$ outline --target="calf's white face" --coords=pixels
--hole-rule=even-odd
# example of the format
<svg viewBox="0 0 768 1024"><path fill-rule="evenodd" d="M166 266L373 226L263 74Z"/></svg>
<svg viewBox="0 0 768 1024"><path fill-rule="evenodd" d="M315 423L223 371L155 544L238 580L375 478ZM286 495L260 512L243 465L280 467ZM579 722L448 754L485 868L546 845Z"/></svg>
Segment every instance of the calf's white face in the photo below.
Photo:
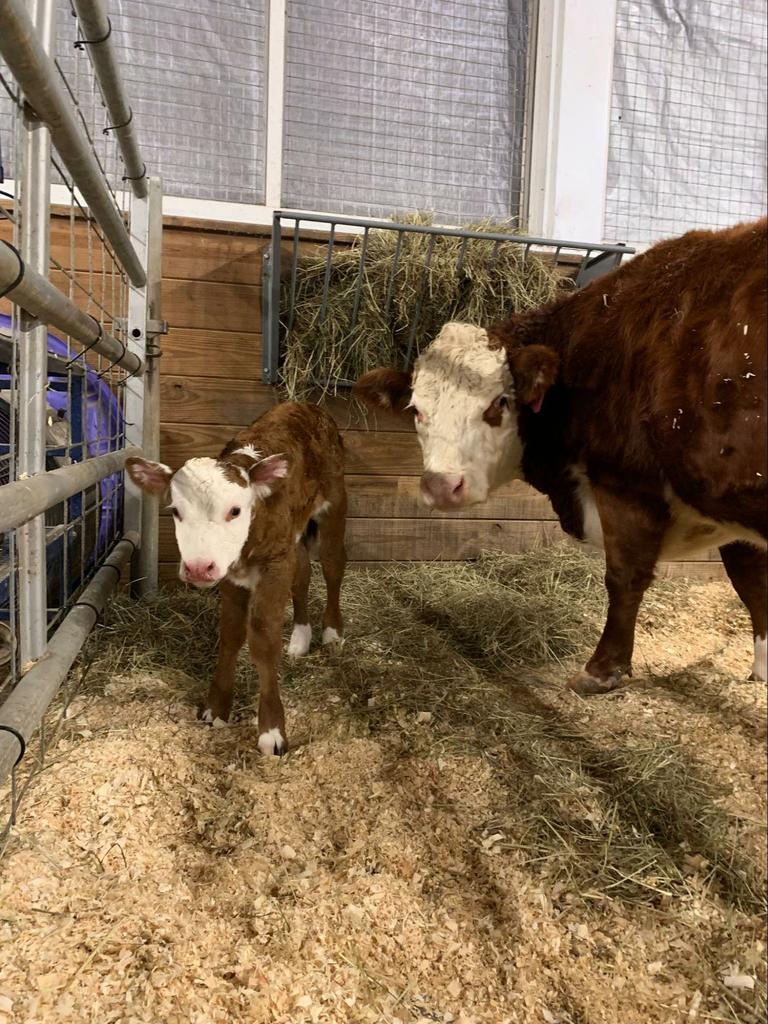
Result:
<svg viewBox="0 0 768 1024"><path fill-rule="evenodd" d="M206 458L189 459L175 474L165 465L141 459L128 460L126 467L133 482L149 493L158 495L170 490L169 510L173 513L176 538L181 556L179 575L183 581L199 587L212 587L223 578L240 557L248 536L253 513L257 505L272 492L274 481L287 475L287 462L279 455L263 459L249 446L231 454L232 462Z"/></svg>

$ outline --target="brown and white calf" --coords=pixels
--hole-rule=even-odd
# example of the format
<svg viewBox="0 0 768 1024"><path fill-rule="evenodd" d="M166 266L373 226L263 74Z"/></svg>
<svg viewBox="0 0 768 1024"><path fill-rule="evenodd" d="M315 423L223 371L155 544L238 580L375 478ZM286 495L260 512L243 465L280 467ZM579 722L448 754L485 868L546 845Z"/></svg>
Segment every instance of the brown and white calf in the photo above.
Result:
<svg viewBox="0 0 768 1024"><path fill-rule="evenodd" d="M582 694L611 691L631 669L636 615L657 563L718 546L727 574L751 615L754 639L753 678L766 679L768 493L766 343L766 220L717 232L697 231L657 245L610 274L538 311L513 318L488 331L466 324L448 324L417 361L412 375L380 369L361 377L355 391L369 405L412 409L424 460L422 491L426 503L449 509L484 500L490 491L511 479L523 479L549 497L566 533L604 548L609 606L606 625L596 651L570 685Z"/></svg>
<svg viewBox="0 0 768 1024"><path fill-rule="evenodd" d="M201 718L214 726L225 725L231 712L236 662L246 636L260 683L258 746L263 753L283 754L287 746L284 714L278 679L284 611L290 595L293 599L294 623L287 654L296 657L308 653L312 632L307 611L311 548L316 546L327 588L322 643L340 643L344 632L339 602L346 559L344 540L346 507L341 436L332 418L316 406L288 402L272 408L229 442L218 458L191 458L177 472L162 464L138 458L127 459L126 468L133 482L151 495L169 493L180 557L180 579L197 587L221 586L218 661Z"/></svg>

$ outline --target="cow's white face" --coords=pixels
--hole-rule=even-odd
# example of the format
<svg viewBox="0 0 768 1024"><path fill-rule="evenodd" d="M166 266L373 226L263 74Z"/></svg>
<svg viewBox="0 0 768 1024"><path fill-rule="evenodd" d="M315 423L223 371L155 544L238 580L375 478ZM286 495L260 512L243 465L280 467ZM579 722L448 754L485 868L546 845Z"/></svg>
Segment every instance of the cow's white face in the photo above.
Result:
<svg viewBox="0 0 768 1024"><path fill-rule="evenodd" d="M413 373L411 402L424 463L422 493L426 503L443 508L452 508L484 501L492 490L520 474L522 447L518 436L513 384L504 349L490 347L487 331L469 324L449 323L416 362Z"/></svg>
<svg viewBox="0 0 768 1024"><path fill-rule="evenodd" d="M169 508L173 515L176 538L181 558L179 576L185 582L204 588L215 586L240 558L249 533L254 511L261 501L270 494L275 480L287 475L287 463L280 455L262 459L250 446L232 454L242 456L231 463L209 458L189 459L175 474L166 466L140 459L129 460L127 468L132 481L153 495L170 489Z"/></svg>

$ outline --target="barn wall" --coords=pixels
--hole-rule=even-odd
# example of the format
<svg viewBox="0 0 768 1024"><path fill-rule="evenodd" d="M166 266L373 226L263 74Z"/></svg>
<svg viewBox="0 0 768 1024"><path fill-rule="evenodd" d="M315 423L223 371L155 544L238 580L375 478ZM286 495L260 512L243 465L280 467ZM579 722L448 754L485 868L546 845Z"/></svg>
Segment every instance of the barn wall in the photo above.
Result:
<svg viewBox="0 0 768 1024"><path fill-rule="evenodd" d="M173 466L194 455L216 455L228 438L277 401L274 390L261 384L261 258L268 241L264 228L167 218L163 236L163 313L170 331L162 341L161 378L161 459ZM382 413L366 418L348 402L339 398L328 403L343 433L347 456L350 509L347 549L352 563L378 564L393 560L456 559L474 557L484 550L521 551L563 536L547 500L519 482L500 490L483 506L450 515L425 509L418 500L420 453L412 426L398 417ZM177 557L171 517L161 515L160 572L163 581L176 579ZM722 574L715 552L696 561L668 564L663 571L706 578ZM54 255L65 267L69 265L68 223L54 220L52 243ZM75 250L75 266L87 272L87 251L84 241ZM0 220L0 238L8 232ZM7 299L0 306L7 312Z"/></svg>

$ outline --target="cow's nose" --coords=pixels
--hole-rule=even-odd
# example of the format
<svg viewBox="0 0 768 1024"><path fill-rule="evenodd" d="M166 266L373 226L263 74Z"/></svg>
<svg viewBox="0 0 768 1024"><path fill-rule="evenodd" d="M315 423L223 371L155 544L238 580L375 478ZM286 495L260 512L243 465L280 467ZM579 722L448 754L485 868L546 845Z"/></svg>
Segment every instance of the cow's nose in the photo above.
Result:
<svg viewBox="0 0 768 1024"><path fill-rule="evenodd" d="M436 505L440 507L447 507L460 505L464 499L464 474L427 472L422 475L421 484L422 492L427 503Z"/></svg>
<svg viewBox="0 0 768 1024"><path fill-rule="evenodd" d="M215 575L215 562L208 562L205 560L197 560L183 563L185 576L189 582L209 582Z"/></svg>

